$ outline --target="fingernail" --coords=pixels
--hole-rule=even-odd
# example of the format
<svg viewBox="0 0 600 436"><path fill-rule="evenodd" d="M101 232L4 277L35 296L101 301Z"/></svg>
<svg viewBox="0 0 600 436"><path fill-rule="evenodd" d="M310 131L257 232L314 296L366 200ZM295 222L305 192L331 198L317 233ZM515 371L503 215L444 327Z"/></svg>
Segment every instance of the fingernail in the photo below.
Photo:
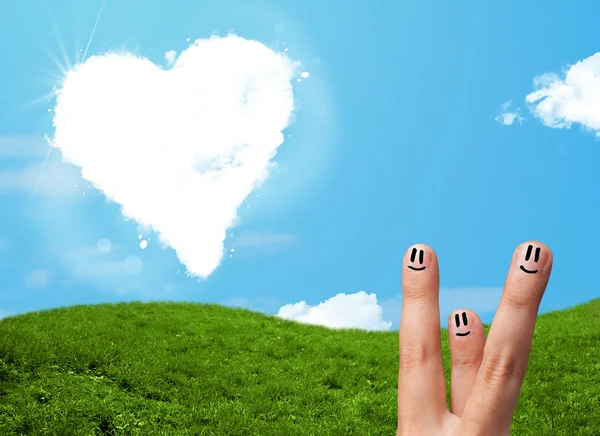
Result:
<svg viewBox="0 0 600 436"><path fill-rule="evenodd" d="M407 266L410 270L415 271L421 271L425 269L430 265L431 259L431 255L425 251L425 249L421 246L417 245L408 249L407 254Z"/></svg>
<svg viewBox="0 0 600 436"><path fill-rule="evenodd" d="M547 260L547 256L545 252L542 248L534 243L524 243L521 247L517 256L517 260L520 270L529 274L535 274L540 271L543 270Z"/></svg>

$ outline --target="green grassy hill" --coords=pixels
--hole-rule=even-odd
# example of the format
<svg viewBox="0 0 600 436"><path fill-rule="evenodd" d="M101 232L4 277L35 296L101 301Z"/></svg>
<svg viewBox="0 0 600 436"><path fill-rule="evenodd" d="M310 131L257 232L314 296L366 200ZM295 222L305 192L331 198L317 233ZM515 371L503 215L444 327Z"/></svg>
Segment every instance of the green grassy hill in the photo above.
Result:
<svg viewBox="0 0 600 436"><path fill-rule="evenodd" d="M368 332L357 330L335 330L291 322L240 309L192 303L135 303L62 308L11 317L0 321L0 435L230 435L259 436L395 435L397 410L398 332ZM530 364L515 416L512 435L600 435L600 299L565 311L543 314L538 319ZM446 330L441 331L447 378L450 370Z"/></svg>

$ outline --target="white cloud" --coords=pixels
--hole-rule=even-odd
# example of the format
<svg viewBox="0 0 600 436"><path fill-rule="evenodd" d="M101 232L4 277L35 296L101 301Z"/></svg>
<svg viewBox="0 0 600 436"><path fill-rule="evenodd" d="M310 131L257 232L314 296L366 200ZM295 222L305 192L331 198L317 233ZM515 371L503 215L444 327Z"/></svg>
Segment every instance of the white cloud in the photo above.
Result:
<svg viewBox="0 0 600 436"><path fill-rule="evenodd" d="M466 288L441 288L439 294L440 318L442 327L444 327L451 312L460 308L466 308L474 311L479 314L495 312L500 300L503 288L501 287L468 287ZM398 322L401 316L402 306L402 294L398 295L382 301L381 306L386 317Z"/></svg>
<svg viewBox="0 0 600 436"><path fill-rule="evenodd" d="M512 125L516 120L520 125L526 119L520 115L520 108L516 108L512 111L507 110L512 106L512 101L507 101L502 105L502 109L503 113L494 119L504 125Z"/></svg>
<svg viewBox="0 0 600 436"><path fill-rule="evenodd" d="M331 328L357 328L367 330L389 330L393 322L387 322L382 319L382 309L377 303L376 294L366 294L363 290L354 294L348 294L341 293L315 306L308 305L305 301L281 307L277 315L282 318L293 320L303 323L321 325Z"/></svg>
<svg viewBox="0 0 600 436"><path fill-rule="evenodd" d="M34 270L26 272L23 278L23 282L27 287L35 289L44 287L49 283L50 279L50 271L46 269L37 269L39 270Z"/></svg>
<svg viewBox="0 0 600 436"><path fill-rule="evenodd" d="M283 141L283 131L290 123L294 105L292 83L298 64L258 42L231 35L225 38L198 40L180 54L172 68L164 71L149 61L127 53L93 56L69 72L57 99L54 122L56 128L53 145L61 149L64 159L82 168L82 175L109 198L122 206L123 215L157 231L162 243L172 247L191 275L206 278L219 266L223 255L226 230L236 223L237 209L256 186L266 179L273 165L271 161Z"/></svg>
<svg viewBox="0 0 600 436"><path fill-rule="evenodd" d="M533 79L536 90L526 96L526 101L531 105L530 110L544 125L555 128L570 128L574 123L578 123L585 129L593 131L600 137L600 52L599 52L571 66L566 70L564 80L554 73L547 73Z"/></svg>
<svg viewBox="0 0 600 436"><path fill-rule="evenodd" d="M508 112L502 114L495 118L495 120L505 125L511 125L516 121L518 121L520 125L524 119L524 118L519 115L519 112Z"/></svg>
<svg viewBox="0 0 600 436"><path fill-rule="evenodd" d="M177 55L176 51L172 50L166 52L164 57L167 62L167 66L171 68L174 64L176 60Z"/></svg>

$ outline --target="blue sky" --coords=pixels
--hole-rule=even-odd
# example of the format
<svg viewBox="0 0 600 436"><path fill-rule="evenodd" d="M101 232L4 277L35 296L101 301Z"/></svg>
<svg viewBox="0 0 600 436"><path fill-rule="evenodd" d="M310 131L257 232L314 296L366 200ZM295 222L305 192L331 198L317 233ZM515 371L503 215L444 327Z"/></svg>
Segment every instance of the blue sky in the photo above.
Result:
<svg viewBox="0 0 600 436"><path fill-rule="evenodd" d="M238 1L120 2L107 0L88 48L88 43L103 3L99 1L21 1L1 6L0 38L5 67L0 72L0 280L0 306L4 316L66 305L139 300L215 302L276 314L282 306L306 301L305 311L341 293L355 298L337 299L311 313L310 319L339 317L375 305L359 291L375 295L382 314L362 314L366 324L390 321L386 328L399 328L401 263L404 251L413 243L428 243L440 258L442 319L461 306L477 311L485 322L491 322L514 247L529 239L544 241L554 252L554 270L539 312L544 312L583 303L600 295L593 273L600 237L597 227L597 206L600 112L600 62L591 56L600 51L597 21L600 5L590 1L577 8L551 3L542 8L510 0L502 3L463 2L461 6L440 2L352 3L308 1ZM298 61L311 76L301 82L293 81L295 115L273 160L279 165L237 208L237 225L227 231L222 261L205 279L191 278L173 249L121 213L121 207L82 177L77 167L62 162L60 152L53 148L44 166L48 148L43 135L53 136L54 97L45 98L63 78L60 65L122 49L164 66L166 51L184 51L195 39L230 33L257 41ZM112 242L110 251L101 248L105 238ZM140 249L140 235L149 245Z"/></svg>

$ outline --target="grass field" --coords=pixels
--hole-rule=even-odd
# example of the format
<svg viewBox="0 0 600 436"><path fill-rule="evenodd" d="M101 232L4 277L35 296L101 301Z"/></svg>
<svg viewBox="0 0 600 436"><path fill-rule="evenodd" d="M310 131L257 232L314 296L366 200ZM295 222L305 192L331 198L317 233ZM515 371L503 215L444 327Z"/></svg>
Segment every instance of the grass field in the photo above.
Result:
<svg viewBox="0 0 600 436"><path fill-rule="evenodd" d="M194 303L136 303L57 308L0 320L0 435L259 435L264 436L395 435L397 415L398 331L394 332L369 332L357 330L331 330L323 327L304 325L244 310ZM513 424L512 435L600 435L600 299L568 310L544 314L538 318L530 363ZM450 373L446 329L441 331L447 379Z"/></svg>

